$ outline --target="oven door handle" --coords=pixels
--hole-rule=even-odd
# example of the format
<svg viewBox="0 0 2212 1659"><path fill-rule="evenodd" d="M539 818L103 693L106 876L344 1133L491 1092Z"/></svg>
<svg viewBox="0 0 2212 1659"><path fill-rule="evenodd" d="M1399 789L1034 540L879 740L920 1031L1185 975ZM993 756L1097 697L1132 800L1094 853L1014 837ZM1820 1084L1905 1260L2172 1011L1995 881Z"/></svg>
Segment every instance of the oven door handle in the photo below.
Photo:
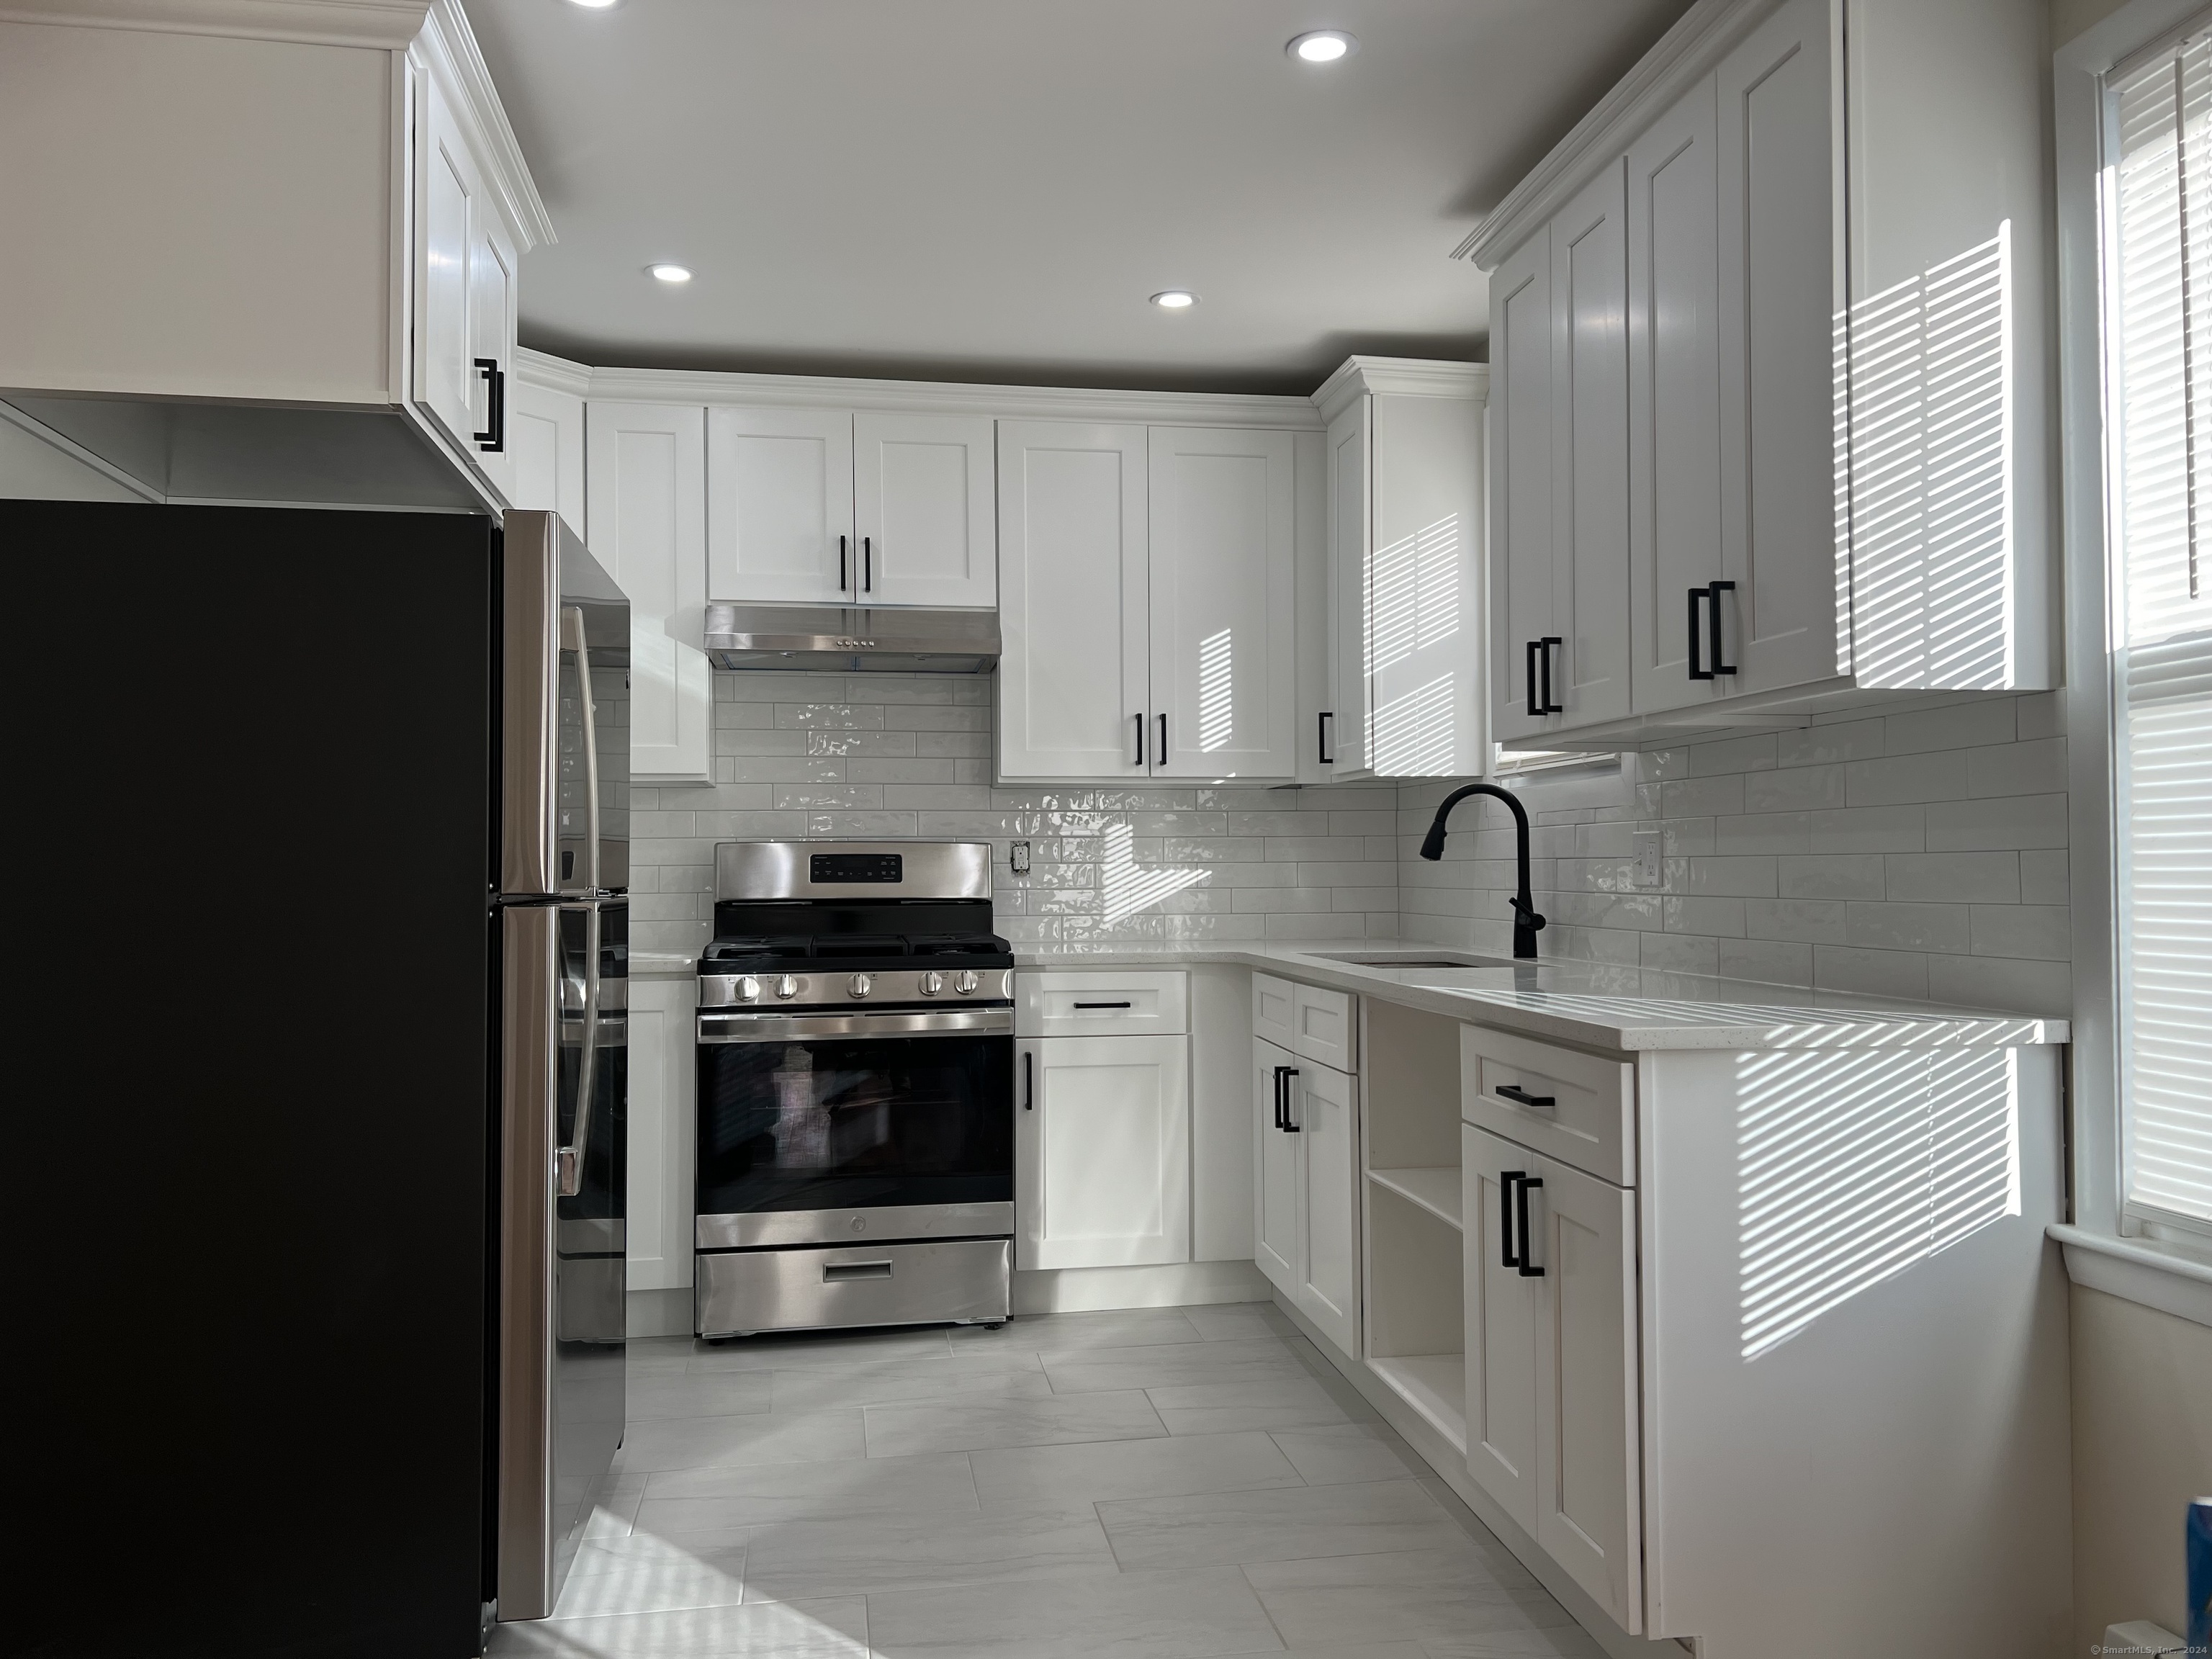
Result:
<svg viewBox="0 0 2212 1659"><path fill-rule="evenodd" d="M950 1035L969 1036L1012 1036L1015 1018L1011 1007L932 1010L884 1010L850 1013L702 1012L698 1016L697 1039L702 1044L767 1042L805 1039L872 1039Z"/></svg>

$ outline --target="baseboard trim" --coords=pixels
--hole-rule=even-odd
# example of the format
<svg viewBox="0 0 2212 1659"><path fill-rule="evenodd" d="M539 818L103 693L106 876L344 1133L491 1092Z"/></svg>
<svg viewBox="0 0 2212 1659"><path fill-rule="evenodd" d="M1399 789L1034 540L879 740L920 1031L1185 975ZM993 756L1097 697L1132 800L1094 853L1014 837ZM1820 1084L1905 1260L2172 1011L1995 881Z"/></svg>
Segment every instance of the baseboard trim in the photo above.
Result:
<svg viewBox="0 0 2212 1659"><path fill-rule="evenodd" d="M1462 1454L1394 1390L1376 1378L1364 1364L1352 1359L1321 1333L1298 1309L1270 1285L1270 1300L1286 1315L1351 1387L1422 1457L1437 1476L1512 1553L1613 1659L1681 1659L1686 1647L1670 1638L1650 1639L1626 1633L1547 1553L1473 1480Z"/></svg>
<svg viewBox="0 0 2212 1659"><path fill-rule="evenodd" d="M1012 1310L1017 1315L1225 1304L1269 1300L1273 1288L1250 1259L1145 1266L1015 1271L1012 1291Z"/></svg>
<svg viewBox="0 0 2212 1659"><path fill-rule="evenodd" d="M670 1289L635 1289L626 1291L625 1318L626 1334L631 1338L691 1335L693 1329L693 1291L686 1286Z"/></svg>

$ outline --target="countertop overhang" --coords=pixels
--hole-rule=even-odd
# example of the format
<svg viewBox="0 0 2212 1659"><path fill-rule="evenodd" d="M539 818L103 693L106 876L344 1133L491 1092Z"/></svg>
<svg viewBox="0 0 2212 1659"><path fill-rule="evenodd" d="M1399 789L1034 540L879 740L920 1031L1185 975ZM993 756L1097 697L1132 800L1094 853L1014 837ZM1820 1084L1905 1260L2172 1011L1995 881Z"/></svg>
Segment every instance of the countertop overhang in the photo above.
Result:
<svg viewBox="0 0 2212 1659"><path fill-rule="evenodd" d="M1612 1053L1692 1049L1753 1050L1802 1048L2006 1048L2066 1042L2070 1030L2064 1019L1906 1001L1556 958L1504 967L1433 968L1370 967L1328 958L1345 954L1474 954L1416 941L1339 939L1311 942L1131 945L1015 952L1018 969L1189 966L1204 963L1242 966L1459 1020ZM686 977L696 972L696 958L670 952L633 952L629 969L636 977Z"/></svg>

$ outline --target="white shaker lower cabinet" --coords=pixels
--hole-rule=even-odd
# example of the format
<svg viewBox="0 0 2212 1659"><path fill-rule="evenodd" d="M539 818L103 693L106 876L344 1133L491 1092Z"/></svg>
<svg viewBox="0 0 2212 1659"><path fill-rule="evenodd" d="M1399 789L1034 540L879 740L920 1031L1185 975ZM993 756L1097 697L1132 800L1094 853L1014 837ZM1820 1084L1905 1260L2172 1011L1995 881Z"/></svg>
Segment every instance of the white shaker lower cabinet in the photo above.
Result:
<svg viewBox="0 0 2212 1659"><path fill-rule="evenodd" d="M1023 1038L1016 1044L1016 1267L1042 1269L1181 1263L1190 1260L1190 1152L1188 1036L1180 1035Z"/></svg>
<svg viewBox="0 0 2212 1659"><path fill-rule="evenodd" d="M1353 1076L1300 1057L1261 1037L1254 1038L1255 1167L1255 1258L1265 1276L1348 1357L1359 1352L1360 1233L1358 1083Z"/></svg>
<svg viewBox="0 0 2212 1659"><path fill-rule="evenodd" d="M627 1247L628 1288L632 1291L688 1289L693 1271L696 979L688 975L681 977L633 978L628 981L628 1109Z"/></svg>
<svg viewBox="0 0 2212 1659"><path fill-rule="evenodd" d="M1627 1632L1643 1628L1634 1194L1469 1125L1462 1128L1470 1473Z"/></svg>

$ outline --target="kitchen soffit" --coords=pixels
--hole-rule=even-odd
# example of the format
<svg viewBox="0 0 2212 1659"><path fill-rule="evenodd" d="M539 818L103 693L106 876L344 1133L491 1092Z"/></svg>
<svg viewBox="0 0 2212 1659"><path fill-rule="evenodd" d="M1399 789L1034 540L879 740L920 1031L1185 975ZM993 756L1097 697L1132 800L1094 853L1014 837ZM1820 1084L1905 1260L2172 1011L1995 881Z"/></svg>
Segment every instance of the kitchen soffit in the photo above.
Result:
<svg viewBox="0 0 2212 1659"><path fill-rule="evenodd" d="M524 343L593 364L1305 394L1351 352L1470 358L1488 332L1484 277L1449 254L1468 230L1683 11L1686 0L1334 0L1320 11L1312 0L639 0L599 11L548 0L468 0L467 11L561 240L527 256L522 286ZM1319 27L1349 30L1361 50L1334 65L1298 64L1283 43ZM652 260L682 261L696 278L675 289L641 274ZM1167 314L1147 300L1170 286L1203 294L1205 304Z"/></svg>

